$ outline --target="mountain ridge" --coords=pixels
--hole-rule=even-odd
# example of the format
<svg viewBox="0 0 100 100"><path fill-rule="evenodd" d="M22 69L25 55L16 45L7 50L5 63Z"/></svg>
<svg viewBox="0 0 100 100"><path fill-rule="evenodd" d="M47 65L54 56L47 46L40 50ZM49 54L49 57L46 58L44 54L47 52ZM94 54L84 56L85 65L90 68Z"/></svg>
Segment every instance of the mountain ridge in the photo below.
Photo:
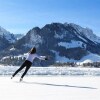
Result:
<svg viewBox="0 0 100 100"><path fill-rule="evenodd" d="M15 48L15 50L13 52L14 55L20 55L20 54L28 52L29 49L35 46L37 49L38 54L47 55L51 55L51 59L46 62L42 62L45 64L52 64L58 62L62 62L61 58L62 60L64 57L64 62L66 62L71 59L77 60L77 61L82 59L85 55L86 56L91 53L94 54L100 55L100 38L94 34L92 30L88 28L83 28L80 26L75 24L69 23L70 24L66 23L62 24L63 23L50 23L52 24L47 24L43 27L42 28L36 27L33 28L27 32L27 34L13 44L13 45ZM10 46L8 50L9 56L12 55L12 51L10 51L11 47ZM4 55L5 57L5 54Z"/></svg>

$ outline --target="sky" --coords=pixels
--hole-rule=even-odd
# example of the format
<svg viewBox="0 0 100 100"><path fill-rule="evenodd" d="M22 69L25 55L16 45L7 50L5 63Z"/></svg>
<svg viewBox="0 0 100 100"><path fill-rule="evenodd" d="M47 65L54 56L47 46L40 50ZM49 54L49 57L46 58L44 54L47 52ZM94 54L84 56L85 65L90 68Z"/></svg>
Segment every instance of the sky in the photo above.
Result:
<svg viewBox="0 0 100 100"><path fill-rule="evenodd" d="M20 34L25 34L32 28L37 26L41 28L47 24L49 24L53 22L58 22L63 23L67 22L68 23L72 23L77 24L83 27L87 27L93 30L94 33L98 36L100 36L100 0L0 0L0 26L4 28L12 33L17 34L22 33Z"/></svg>

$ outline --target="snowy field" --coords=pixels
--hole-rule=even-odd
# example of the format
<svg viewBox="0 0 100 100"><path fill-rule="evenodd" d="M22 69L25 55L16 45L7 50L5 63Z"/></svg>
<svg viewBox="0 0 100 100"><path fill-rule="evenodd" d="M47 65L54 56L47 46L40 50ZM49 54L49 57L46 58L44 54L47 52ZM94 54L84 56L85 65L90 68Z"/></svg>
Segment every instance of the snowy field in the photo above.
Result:
<svg viewBox="0 0 100 100"><path fill-rule="evenodd" d="M56 76L60 76L58 75L65 76L100 76L100 68L89 68L75 67L31 67L28 72L27 75L43 75L47 76L45 75L50 76L48 75L53 76L51 75ZM0 75L4 76L7 75L11 75L20 67L18 66L0 66ZM24 69L19 73L18 74L19 76L22 72L23 74Z"/></svg>
<svg viewBox="0 0 100 100"><path fill-rule="evenodd" d="M20 77L24 70L22 71L15 77L11 80L10 78L13 72L14 73L19 67L17 66L0 66L0 100L100 100L100 68L78 68L60 67L31 67L29 71L25 77L24 78L22 82L19 82Z"/></svg>
<svg viewBox="0 0 100 100"><path fill-rule="evenodd" d="M24 78L23 82L19 82L19 78L21 78L18 76L11 80L10 77L11 76L1 76L0 79L0 100L100 100L100 77L90 76L91 77L85 76L86 77L81 76L77 77L79 76L39 76L31 75L33 76L28 76L24 77Z"/></svg>

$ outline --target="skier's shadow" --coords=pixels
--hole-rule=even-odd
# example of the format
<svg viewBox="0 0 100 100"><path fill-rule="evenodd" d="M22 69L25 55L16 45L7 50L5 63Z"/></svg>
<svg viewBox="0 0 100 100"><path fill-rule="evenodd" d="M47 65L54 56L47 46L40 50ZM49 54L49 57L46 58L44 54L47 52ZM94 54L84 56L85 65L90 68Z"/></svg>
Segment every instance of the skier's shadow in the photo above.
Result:
<svg viewBox="0 0 100 100"><path fill-rule="evenodd" d="M33 82L28 82L24 81L21 83L30 84L36 84L43 85L52 86L65 87L70 87L79 88L92 89L96 89L98 88L91 87L79 86L66 85L55 84L45 83Z"/></svg>

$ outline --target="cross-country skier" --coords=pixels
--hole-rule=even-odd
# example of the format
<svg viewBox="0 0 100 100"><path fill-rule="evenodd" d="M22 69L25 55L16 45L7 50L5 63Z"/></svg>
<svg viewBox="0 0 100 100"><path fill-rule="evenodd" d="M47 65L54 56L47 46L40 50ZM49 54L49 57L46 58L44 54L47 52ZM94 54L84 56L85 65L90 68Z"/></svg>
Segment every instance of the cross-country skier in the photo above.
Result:
<svg viewBox="0 0 100 100"><path fill-rule="evenodd" d="M36 53L36 48L35 47L31 49L28 53L25 61L17 71L12 75L11 79L20 71L25 67L26 67L26 68L20 79L20 81L22 81L24 76L25 76L27 72L31 66L33 61L35 58L39 58L41 60L47 60L49 59L45 56L38 56Z"/></svg>

